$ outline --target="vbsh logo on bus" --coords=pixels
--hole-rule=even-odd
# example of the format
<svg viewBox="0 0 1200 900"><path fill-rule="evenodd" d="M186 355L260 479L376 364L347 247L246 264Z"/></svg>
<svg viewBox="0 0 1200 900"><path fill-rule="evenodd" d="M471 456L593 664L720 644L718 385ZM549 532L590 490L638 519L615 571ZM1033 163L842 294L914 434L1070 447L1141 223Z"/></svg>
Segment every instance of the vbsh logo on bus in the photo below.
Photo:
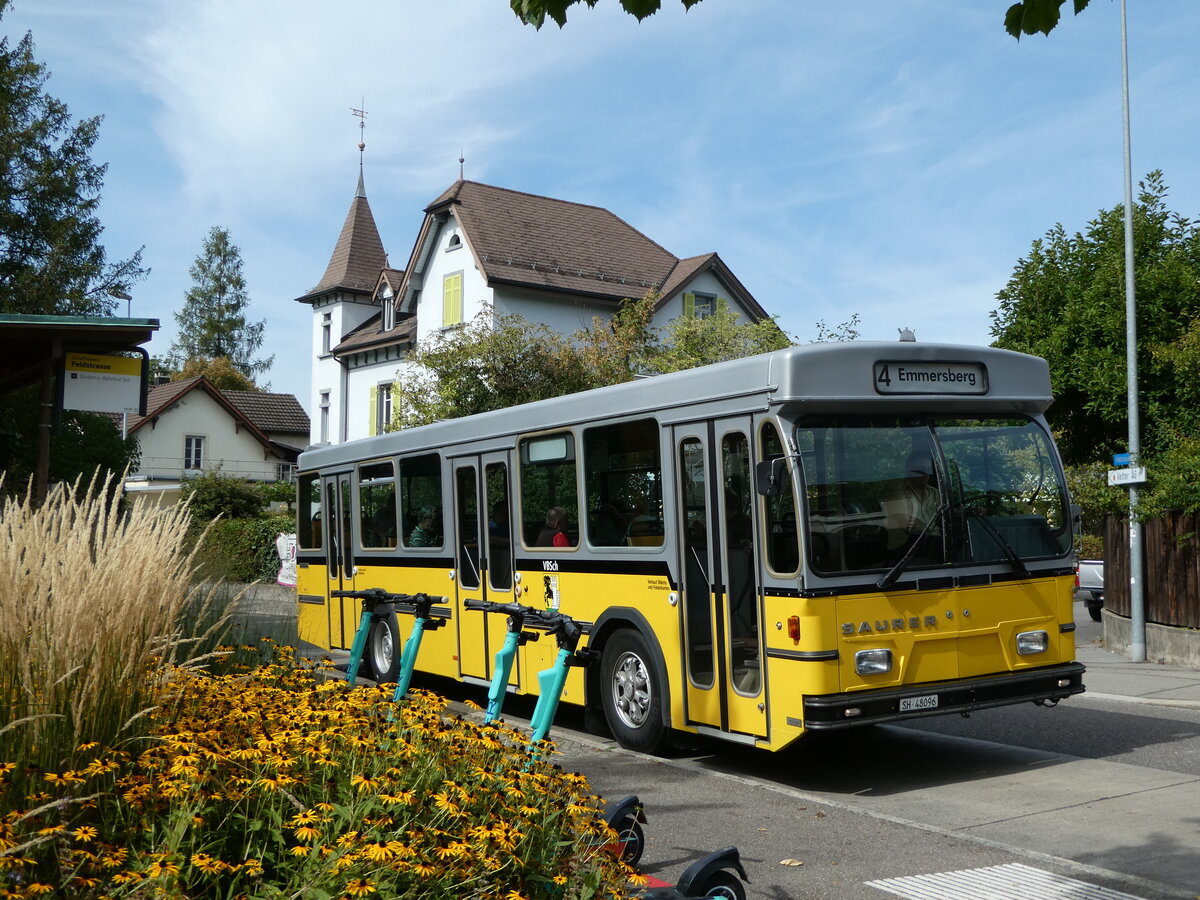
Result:
<svg viewBox="0 0 1200 900"><path fill-rule="evenodd" d="M878 394L986 394L988 390L987 370L983 364L976 363L894 361L882 360L874 362L873 379Z"/></svg>

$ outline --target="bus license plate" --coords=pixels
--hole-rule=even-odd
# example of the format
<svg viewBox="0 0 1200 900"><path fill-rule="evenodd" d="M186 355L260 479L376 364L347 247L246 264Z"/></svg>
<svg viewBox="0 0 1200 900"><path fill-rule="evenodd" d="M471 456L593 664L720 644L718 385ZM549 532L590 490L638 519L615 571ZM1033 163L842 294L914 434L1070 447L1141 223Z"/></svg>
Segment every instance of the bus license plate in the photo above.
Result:
<svg viewBox="0 0 1200 900"><path fill-rule="evenodd" d="M939 700L938 695L927 695L923 696L901 698L899 702L899 711L903 712L938 708Z"/></svg>

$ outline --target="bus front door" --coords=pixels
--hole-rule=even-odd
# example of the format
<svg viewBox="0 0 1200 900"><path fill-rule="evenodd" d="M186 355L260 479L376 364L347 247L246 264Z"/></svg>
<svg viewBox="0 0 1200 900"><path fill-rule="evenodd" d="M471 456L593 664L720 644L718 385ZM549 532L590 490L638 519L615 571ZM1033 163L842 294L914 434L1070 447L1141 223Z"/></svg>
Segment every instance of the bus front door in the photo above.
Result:
<svg viewBox="0 0 1200 900"><path fill-rule="evenodd" d="M675 428L678 477L679 516L682 584L683 649L685 660L688 723L751 736L766 735L760 626L761 594L757 584L756 543L754 523L749 418L734 418Z"/></svg>
<svg viewBox="0 0 1200 900"><path fill-rule="evenodd" d="M465 601L471 599L511 602L513 565L507 453L498 452L456 463L454 480L456 559L456 589L455 617L458 623L458 646L460 674L465 677L483 680L490 678L494 654L502 645L506 628L506 616L465 609ZM514 676L520 669L514 666Z"/></svg>
<svg viewBox="0 0 1200 900"><path fill-rule="evenodd" d="M351 486L348 472L322 477L326 514L329 525L326 529L325 548L329 591L352 591L356 589L351 526ZM327 608L329 612L329 645L331 649L350 650L361 615L361 601L357 599L331 596Z"/></svg>

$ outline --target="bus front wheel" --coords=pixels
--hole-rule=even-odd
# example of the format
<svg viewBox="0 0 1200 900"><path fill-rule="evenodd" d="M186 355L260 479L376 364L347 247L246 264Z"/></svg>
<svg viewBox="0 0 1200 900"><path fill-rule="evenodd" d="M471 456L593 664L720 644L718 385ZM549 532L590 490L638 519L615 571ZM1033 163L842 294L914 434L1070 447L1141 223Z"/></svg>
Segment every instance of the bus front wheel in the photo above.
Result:
<svg viewBox="0 0 1200 900"><path fill-rule="evenodd" d="M366 649L364 654L370 673L370 677L378 683L393 683L397 681L399 670L401 648L398 625L395 613L390 613L373 622L369 631Z"/></svg>
<svg viewBox="0 0 1200 900"><path fill-rule="evenodd" d="M606 644L603 651L601 673L602 697L606 720L615 739L624 748L650 753L657 751L665 742L668 732L662 717L662 689L646 639L637 631L629 629L617 632Z"/></svg>

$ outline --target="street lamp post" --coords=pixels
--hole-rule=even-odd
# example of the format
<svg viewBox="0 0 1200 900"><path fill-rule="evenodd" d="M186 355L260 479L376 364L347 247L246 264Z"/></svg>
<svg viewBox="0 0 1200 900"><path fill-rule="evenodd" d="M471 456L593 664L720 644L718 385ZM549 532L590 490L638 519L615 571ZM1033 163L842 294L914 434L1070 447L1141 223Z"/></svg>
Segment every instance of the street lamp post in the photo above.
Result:
<svg viewBox="0 0 1200 900"><path fill-rule="evenodd" d="M1121 1L1121 28L1124 161L1125 177L1124 229L1126 326L1128 447L1132 466L1140 466L1140 427L1137 368L1137 340L1133 224L1133 199L1130 130L1128 58L1126 16L1126 0ZM1131 613L1130 658L1132 662L1146 662L1144 588L1142 575L1144 570L1142 528L1136 517L1139 492L1136 482L1129 485L1129 567Z"/></svg>

